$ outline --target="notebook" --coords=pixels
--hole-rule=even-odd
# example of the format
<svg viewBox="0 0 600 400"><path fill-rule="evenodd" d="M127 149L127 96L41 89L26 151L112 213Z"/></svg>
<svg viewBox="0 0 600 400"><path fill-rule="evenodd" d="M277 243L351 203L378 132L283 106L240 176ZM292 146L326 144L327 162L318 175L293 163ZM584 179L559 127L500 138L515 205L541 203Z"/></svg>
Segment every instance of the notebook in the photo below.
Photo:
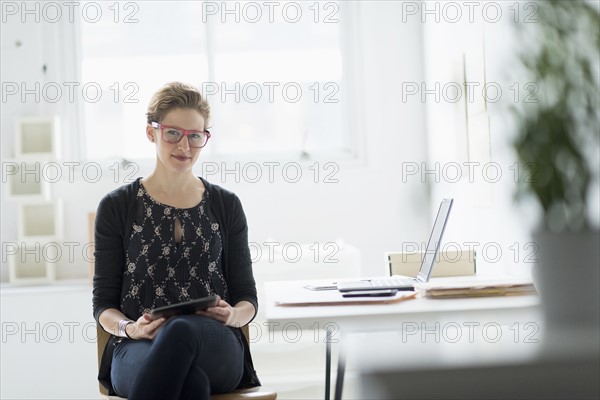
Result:
<svg viewBox="0 0 600 400"><path fill-rule="evenodd" d="M419 271L416 278L403 276L397 276L381 278L337 282L337 289L341 292L373 290L389 289L406 290L414 290L414 285L418 283L423 283L429 281L442 238L449 216L453 202L453 198L448 198L441 201L437 214L421 264Z"/></svg>

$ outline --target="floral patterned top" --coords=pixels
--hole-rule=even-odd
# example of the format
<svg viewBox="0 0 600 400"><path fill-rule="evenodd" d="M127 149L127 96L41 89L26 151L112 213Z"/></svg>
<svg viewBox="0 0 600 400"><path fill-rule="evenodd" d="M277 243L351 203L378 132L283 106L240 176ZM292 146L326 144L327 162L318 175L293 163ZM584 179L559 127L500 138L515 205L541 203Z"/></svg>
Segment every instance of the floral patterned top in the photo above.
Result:
<svg viewBox="0 0 600 400"><path fill-rule="evenodd" d="M227 286L221 266L222 240L219 225L208 211L209 192L205 191L204 196L199 204L191 208L182 209L162 204L151 197L140 182L137 196L143 203L144 212L141 222L136 221L132 227L129 245L126 250L121 299L121 310L137 310L139 315L127 315L134 320L154 308L186 301L218 293L225 301L229 301ZM175 241L175 220L180 220L182 235L180 243Z"/></svg>

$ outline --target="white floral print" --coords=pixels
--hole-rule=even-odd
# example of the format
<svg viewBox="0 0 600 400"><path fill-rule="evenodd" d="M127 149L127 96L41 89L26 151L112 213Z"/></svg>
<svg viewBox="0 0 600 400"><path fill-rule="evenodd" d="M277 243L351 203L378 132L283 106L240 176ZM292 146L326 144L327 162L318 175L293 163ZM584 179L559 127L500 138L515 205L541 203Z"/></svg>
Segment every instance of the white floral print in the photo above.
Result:
<svg viewBox="0 0 600 400"><path fill-rule="evenodd" d="M138 309L139 315L127 315L132 319L136 319L144 313L154 308L205 296L211 294L218 294L227 301L229 297L227 285L221 267L222 241L218 224L208 216L206 204L211 200L207 190L203 199L196 207L181 209L159 203L150 196L142 185L139 186L137 201L142 201L145 212L141 221L136 220L133 225L125 257L125 268L123 272L124 291L121 300L121 309ZM174 239L176 218L181 223L182 239L178 244Z"/></svg>

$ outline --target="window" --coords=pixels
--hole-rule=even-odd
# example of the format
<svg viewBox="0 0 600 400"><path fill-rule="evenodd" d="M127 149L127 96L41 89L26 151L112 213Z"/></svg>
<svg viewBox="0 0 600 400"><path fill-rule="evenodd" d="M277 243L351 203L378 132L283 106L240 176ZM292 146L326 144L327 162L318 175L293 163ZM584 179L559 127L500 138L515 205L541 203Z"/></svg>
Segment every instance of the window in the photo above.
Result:
<svg viewBox="0 0 600 400"><path fill-rule="evenodd" d="M204 154L222 155L227 154L247 155L268 154L290 155L336 153L349 150L345 102L344 77L343 30L345 5L339 2L181 2L100 3L104 14L115 18L103 18L94 23L81 21L81 78L88 97L84 103L85 158L89 159L146 158L151 154L151 146L145 137L145 113L151 94L166 82L178 80L194 84L202 90L211 104L212 116L209 126L214 135ZM120 8L118 19L114 7Z"/></svg>

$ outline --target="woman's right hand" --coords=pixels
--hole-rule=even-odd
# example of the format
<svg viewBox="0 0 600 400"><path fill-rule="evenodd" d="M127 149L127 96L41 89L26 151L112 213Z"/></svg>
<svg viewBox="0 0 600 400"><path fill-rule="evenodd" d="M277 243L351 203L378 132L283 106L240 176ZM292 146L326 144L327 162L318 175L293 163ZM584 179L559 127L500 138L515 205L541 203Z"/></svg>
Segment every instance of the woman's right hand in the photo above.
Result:
<svg viewBox="0 0 600 400"><path fill-rule="evenodd" d="M153 339L157 334L163 323L165 322L166 318L161 318L154 320L151 319L150 314L146 313L141 316L137 321L126 326L126 331L128 336L132 339Z"/></svg>

